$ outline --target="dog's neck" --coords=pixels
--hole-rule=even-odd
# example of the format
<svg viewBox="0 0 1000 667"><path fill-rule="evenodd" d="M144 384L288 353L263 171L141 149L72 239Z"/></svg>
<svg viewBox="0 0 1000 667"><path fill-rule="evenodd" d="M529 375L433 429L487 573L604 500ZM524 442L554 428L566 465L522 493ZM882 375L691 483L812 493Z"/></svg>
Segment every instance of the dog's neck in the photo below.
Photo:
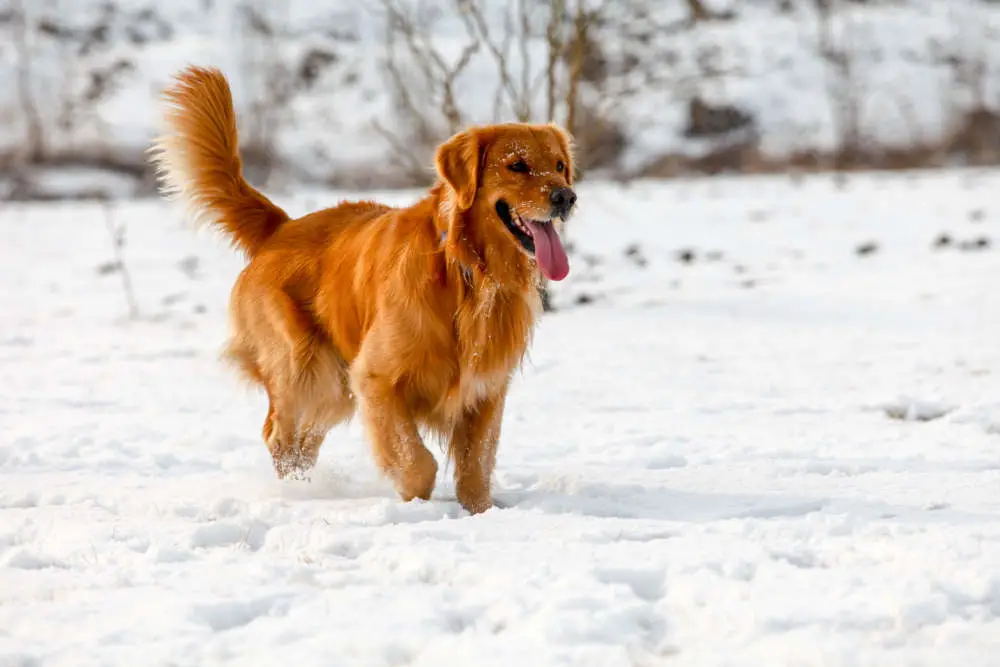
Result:
<svg viewBox="0 0 1000 667"><path fill-rule="evenodd" d="M535 324L542 308L535 265L516 246L503 237L489 244L481 226L494 221L477 219L474 211L458 211L450 187L434 187L432 198L434 222L445 282L455 287L454 320L455 333L462 355L477 373L509 373L522 362ZM501 337L508 342L496 344Z"/></svg>
<svg viewBox="0 0 1000 667"><path fill-rule="evenodd" d="M475 278L472 267L464 264L461 261L457 260L464 281L469 285L473 287ZM445 248L447 244L447 230L440 233L440 244L442 248Z"/></svg>
<svg viewBox="0 0 1000 667"><path fill-rule="evenodd" d="M439 182L431 189L431 198L435 200L434 223L437 238L444 255L446 274L455 279L460 279L474 289L487 286L493 291L497 289L516 292L533 290L538 282L534 264L512 243L486 244L481 226L489 221L477 221L475 210L459 211L454 192L444 184Z"/></svg>

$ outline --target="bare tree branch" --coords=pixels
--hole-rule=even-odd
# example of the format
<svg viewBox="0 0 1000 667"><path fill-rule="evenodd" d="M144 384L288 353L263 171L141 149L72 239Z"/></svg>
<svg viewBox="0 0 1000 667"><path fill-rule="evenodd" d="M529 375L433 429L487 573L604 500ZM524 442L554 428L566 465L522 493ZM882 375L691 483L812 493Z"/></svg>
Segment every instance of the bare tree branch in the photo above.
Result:
<svg viewBox="0 0 1000 667"><path fill-rule="evenodd" d="M26 153L24 158L28 163L40 161L44 153L44 131L31 86L34 76L31 65L32 59L28 41L29 24L27 19L24 0L11 0L14 12L15 23L13 31L15 49L18 55L17 76L18 91L26 125Z"/></svg>
<svg viewBox="0 0 1000 667"><path fill-rule="evenodd" d="M394 148L394 155L402 157L411 178L421 180L426 174L426 168L424 164L415 153L412 146L407 144L395 134L388 130L376 119L371 122L376 132L385 139Z"/></svg>
<svg viewBox="0 0 1000 667"><path fill-rule="evenodd" d="M530 108L531 92L531 85L529 44L532 36L532 28L528 6L528 0L519 0L518 5L520 32L518 42L520 48L519 55L521 63L520 93L526 106Z"/></svg>
<svg viewBox="0 0 1000 667"><path fill-rule="evenodd" d="M582 73L584 50L588 42L589 21L584 5L586 0L577 0L574 22L574 29L568 86L566 93L566 115L565 128L572 134L576 132L579 100L579 84Z"/></svg>
<svg viewBox="0 0 1000 667"><path fill-rule="evenodd" d="M557 76L557 68L564 50L564 38L562 32L562 20L565 10L565 0L552 0L550 7L550 12L546 35L548 54L545 73L546 91L546 114L548 120L555 120L556 97L558 83Z"/></svg>
<svg viewBox="0 0 1000 667"><path fill-rule="evenodd" d="M101 204L104 211L105 226L110 238L115 259L114 265L121 277L123 291L128 309L128 316L131 321L139 318L140 314L138 303L135 294L130 271L124 256L124 250L126 243L126 230L124 224L116 224L115 218L116 214L113 202L105 200Z"/></svg>
<svg viewBox="0 0 1000 667"><path fill-rule="evenodd" d="M531 116L530 100L516 85L510 72L506 55L491 37L490 31L480 6L472 0L456 0L459 11L470 37L477 38L482 42L493 57L501 83L508 96L516 117L520 121L530 120Z"/></svg>
<svg viewBox="0 0 1000 667"><path fill-rule="evenodd" d="M691 22L696 22L708 20L711 18L711 14L704 5L701 0L685 0L690 12Z"/></svg>
<svg viewBox="0 0 1000 667"><path fill-rule="evenodd" d="M478 50L479 44L474 42L465 47L455 65L449 70L445 71L442 83L444 95L443 106L443 111L449 123L449 133L455 133L462 125L462 116L455 101L453 88L455 80L470 62L472 57Z"/></svg>
<svg viewBox="0 0 1000 667"><path fill-rule="evenodd" d="M397 95L418 123L421 134L430 139L429 124L426 120L426 112L417 108L409 91L411 85L400 70L392 44L395 32L402 35L411 61L423 76L425 89L433 94L436 90L441 95L440 112L450 134L456 132L463 124L463 116L455 98L454 87L455 81L467 67L480 45L475 39L465 46L454 64L449 64L427 36L431 31L418 27L416 18L406 12L393 0L379 0L389 16L387 41L388 45L387 67L393 80Z"/></svg>

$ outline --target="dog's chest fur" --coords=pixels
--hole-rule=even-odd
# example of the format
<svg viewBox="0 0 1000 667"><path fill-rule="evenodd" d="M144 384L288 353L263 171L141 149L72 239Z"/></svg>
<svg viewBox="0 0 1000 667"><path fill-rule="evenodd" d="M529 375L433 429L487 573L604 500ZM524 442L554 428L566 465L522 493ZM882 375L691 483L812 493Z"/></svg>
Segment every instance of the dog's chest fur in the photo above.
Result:
<svg viewBox="0 0 1000 667"><path fill-rule="evenodd" d="M459 305L455 313L455 349L458 372L453 379L448 393L449 413L472 408L483 399L505 391L511 375L521 363L529 345L541 304L536 289L523 293L487 284L467 296Z"/></svg>

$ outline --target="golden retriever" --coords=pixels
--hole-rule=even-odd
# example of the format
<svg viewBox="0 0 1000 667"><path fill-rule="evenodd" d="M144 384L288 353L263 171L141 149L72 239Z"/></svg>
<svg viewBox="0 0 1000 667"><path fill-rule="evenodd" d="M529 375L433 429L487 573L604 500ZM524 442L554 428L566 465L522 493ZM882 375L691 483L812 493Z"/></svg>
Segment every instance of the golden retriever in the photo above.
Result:
<svg viewBox="0 0 1000 667"><path fill-rule="evenodd" d="M311 469L328 430L359 412L376 462L403 500L431 498L439 465L422 440L421 429L441 437L453 462L457 499L472 514L493 507L490 485L511 376L522 362L540 311L539 271L551 280L563 280L570 268L559 234L574 209L572 142L569 134L554 124L509 123L464 129L439 146L434 157L438 181L413 205L399 209L371 201L347 202L293 219L243 178L232 92L223 74L215 68L187 67L166 89L165 131L150 148L165 197L183 199L195 220L219 227L249 259L231 291L228 356L245 377L266 389L269 405L262 432L279 478Z"/></svg>

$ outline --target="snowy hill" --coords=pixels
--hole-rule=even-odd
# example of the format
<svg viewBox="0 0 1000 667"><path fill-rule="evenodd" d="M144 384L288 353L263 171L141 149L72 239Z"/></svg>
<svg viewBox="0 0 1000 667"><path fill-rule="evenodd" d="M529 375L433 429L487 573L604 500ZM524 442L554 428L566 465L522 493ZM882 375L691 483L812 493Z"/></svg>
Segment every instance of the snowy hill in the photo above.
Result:
<svg viewBox="0 0 1000 667"><path fill-rule="evenodd" d="M518 2L480 0L482 25L455 8L472 6L466 2L295 0L289 2L190 0L161 3L139 0L1 0L0 5L0 61L4 63L0 107L0 161L8 166L1 187L24 196L103 190L117 195L150 190L143 151L156 130L156 96L174 71L191 62L220 65L232 79L241 113L246 151L258 177L278 185L306 182L368 187L414 183L425 177L431 147L452 125L514 118L519 110L535 118L548 116L544 78L548 62L545 14L533 8L519 24ZM860 163L996 161L997 67L1000 63L1000 5L982 0L909 0L830 3L828 16L807 1L706 2L712 18L691 23L687 3L679 1L588 2L592 11L583 55L576 125L593 173L615 176L727 168L754 171L810 162L845 151ZM448 120L440 77L464 61L450 83L456 116ZM496 55L482 39L485 34L503 54L508 80L503 79ZM552 110L558 121L566 118L561 96ZM25 160L50 165L44 172L24 168ZM410 23L389 20L388 6ZM559 29L573 30L571 10ZM472 53L473 34L482 41Z"/></svg>

